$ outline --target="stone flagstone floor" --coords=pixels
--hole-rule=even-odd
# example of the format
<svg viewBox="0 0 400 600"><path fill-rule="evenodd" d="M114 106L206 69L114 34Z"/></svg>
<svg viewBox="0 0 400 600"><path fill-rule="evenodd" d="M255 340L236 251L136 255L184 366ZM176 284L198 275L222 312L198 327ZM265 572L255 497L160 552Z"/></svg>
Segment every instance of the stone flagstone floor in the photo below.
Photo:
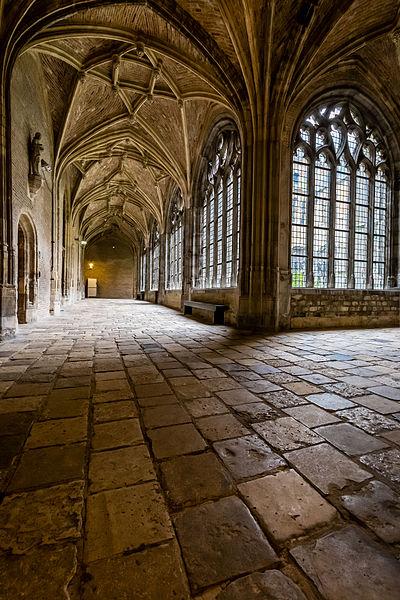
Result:
<svg viewBox="0 0 400 600"><path fill-rule="evenodd" d="M16 339L0 343L0 600L75 600L268 600L396 600L400 599L400 507L397 493L400 485L400 374L399 331L395 329L295 332L273 335L256 335L197 322L164 307L134 301L86 300L41 323L22 327Z"/></svg>

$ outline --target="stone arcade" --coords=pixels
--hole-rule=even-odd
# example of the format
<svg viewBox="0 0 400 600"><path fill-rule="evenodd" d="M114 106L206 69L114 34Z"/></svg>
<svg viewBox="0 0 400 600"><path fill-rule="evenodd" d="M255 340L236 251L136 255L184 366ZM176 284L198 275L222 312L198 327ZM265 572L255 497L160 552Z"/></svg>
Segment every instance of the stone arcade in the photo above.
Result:
<svg viewBox="0 0 400 600"><path fill-rule="evenodd" d="M400 487L400 354L398 328L400 317L399 215L400 171L400 2L393 0L0 0L0 206L0 600L399 600Z"/></svg>

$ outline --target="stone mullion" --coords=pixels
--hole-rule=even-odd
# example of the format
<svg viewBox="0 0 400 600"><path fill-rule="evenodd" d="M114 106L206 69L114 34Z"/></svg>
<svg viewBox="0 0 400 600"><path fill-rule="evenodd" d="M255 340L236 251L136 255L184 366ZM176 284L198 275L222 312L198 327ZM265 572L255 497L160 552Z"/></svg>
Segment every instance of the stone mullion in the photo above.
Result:
<svg viewBox="0 0 400 600"><path fill-rule="evenodd" d="M193 269L195 269L196 275L195 285L198 286L199 276L199 261L200 239L199 219L194 217L199 215L199 208L190 204L190 208L186 208L188 205L185 201L185 209L183 213L182 236L182 302L190 298L193 280Z"/></svg>
<svg viewBox="0 0 400 600"><path fill-rule="evenodd" d="M335 228L336 206L336 192L337 170L337 166L332 164L331 173L330 203L329 223L328 238L328 288L335 288L335 272L334 268L335 260Z"/></svg>
<svg viewBox="0 0 400 600"><path fill-rule="evenodd" d="M227 178L225 174L223 181L223 188L222 192L223 196L222 205L222 256L221 281L221 286L226 288L226 267L227 245L226 235L227 227Z"/></svg>
<svg viewBox="0 0 400 600"><path fill-rule="evenodd" d="M314 214L315 192L315 155L309 165L309 188L308 201L307 224L307 262L306 285L308 287L314 287L313 264L313 248L314 226Z"/></svg>
<svg viewBox="0 0 400 600"><path fill-rule="evenodd" d="M212 276L211 283L209 287L214 288L216 284L217 264L217 247L218 229L217 225L218 221L218 186L214 183L214 211L213 220L214 224L213 231L214 235L213 244L214 244L213 249L213 255L214 253L213 262L213 271Z"/></svg>
<svg viewBox="0 0 400 600"><path fill-rule="evenodd" d="M164 300L166 285L166 243L167 237L165 232L160 232L159 239L159 267L158 290L158 302L160 303Z"/></svg>
<svg viewBox="0 0 400 600"><path fill-rule="evenodd" d="M355 288L354 258L355 252L355 216L356 194L356 169L354 167L350 169L350 196L349 219L349 229L348 252L348 288Z"/></svg>
<svg viewBox="0 0 400 600"><path fill-rule="evenodd" d="M238 198L239 194L238 185L238 171L237 168L233 174L233 207L232 230L232 285L237 285L238 281L238 274L236 270L237 261L239 248L237 243L238 213Z"/></svg>
<svg viewBox="0 0 400 600"><path fill-rule="evenodd" d="M367 289L373 289L374 284L373 279L373 247L374 225L374 204L375 182L375 178L371 171L369 179L368 220L367 229L367 262L366 285Z"/></svg>
<svg viewBox="0 0 400 600"><path fill-rule="evenodd" d="M388 228L388 234L386 238L385 251L385 274L386 280L385 285L389 288L400 286L400 214L400 178L399 173L395 173L393 188L390 184L390 178L387 184L387 199L386 204L387 215L386 220ZM392 188L392 194L390 192Z"/></svg>

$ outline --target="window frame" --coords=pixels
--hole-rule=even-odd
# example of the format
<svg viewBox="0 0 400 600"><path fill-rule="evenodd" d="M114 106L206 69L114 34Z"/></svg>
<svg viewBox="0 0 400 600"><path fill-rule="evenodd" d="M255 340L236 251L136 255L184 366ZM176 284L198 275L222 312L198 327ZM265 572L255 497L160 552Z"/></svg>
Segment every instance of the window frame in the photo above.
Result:
<svg viewBox="0 0 400 600"><path fill-rule="evenodd" d="M238 283L240 252L241 180L241 146L238 132L234 127L230 126L219 131L214 137L207 156L207 166L204 170L202 190L197 212L198 231L197 252L197 275L194 286L198 289L231 289L237 287ZM232 197L232 208L228 208L228 202ZM228 197L230 185L232 185L231 195ZM230 212L231 220L227 220Z"/></svg>
<svg viewBox="0 0 400 600"><path fill-rule="evenodd" d="M320 103L305 113L297 127L291 154L290 234L290 265L292 289L385 289L390 286L391 256L391 222L393 206L393 173L389 151L378 126L370 127L369 123L374 122L367 111L361 108L351 100L341 98ZM330 164L331 178L328 197L329 205L327 264L326 285L317 285L313 263L315 256L314 246L316 225L315 215L318 198L315 189L316 162L322 153ZM306 233L306 254L294 253L294 234L299 226L296 220L295 204L303 199L307 209L305 229ZM383 234L374 232L375 217L382 209L377 204L377 189L386 189L385 225ZM307 193L298 193L298 181L295 177L297 164L308 164ZM347 231L338 227L338 218L345 213L344 207L347 203L349 212ZM347 232L347 256L339 258L338 240L345 240ZM357 215L366 214L365 232L357 228ZM367 202L362 202L361 185L363 179L368 182L369 189L365 197ZM348 197L337 195L347 177L348 184ZM379 260L377 238L384 239L383 259ZM298 265L305 264L305 273L292 268L296 261ZM365 266L365 277L363 281L356 275ZM374 282L374 274L383 271L383 276ZM295 159L299 154L303 153L305 163ZM347 273L345 277L339 267L344 268L347 260ZM359 173L362 167L367 177Z"/></svg>
<svg viewBox="0 0 400 600"><path fill-rule="evenodd" d="M184 233L184 212L182 207L182 199L180 193L177 192L173 198L169 206L167 227L165 245L165 274L166 272L165 287L166 290L178 290L182 289L183 281L183 255Z"/></svg>

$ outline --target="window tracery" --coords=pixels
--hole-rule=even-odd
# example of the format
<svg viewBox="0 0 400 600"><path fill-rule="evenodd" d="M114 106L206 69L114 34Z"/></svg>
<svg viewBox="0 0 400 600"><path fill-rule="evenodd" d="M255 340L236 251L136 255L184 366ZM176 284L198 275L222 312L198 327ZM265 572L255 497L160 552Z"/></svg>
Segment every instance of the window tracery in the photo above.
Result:
<svg viewBox="0 0 400 600"><path fill-rule="evenodd" d="M299 128L295 143L292 167L292 208L291 257L292 287L296 287L378 289L385 287L387 275L389 215L391 192L391 175L386 148L378 131L352 103L344 101L322 105L305 116Z"/></svg>
<svg viewBox="0 0 400 600"><path fill-rule="evenodd" d="M241 150L240 139L236 130L227 129L219 133L211 149L208 165L207 175L203 193L203 200L200 209L199 279L198 284L200 288L211 288L232 287L237 285L240 245L239 241L240 227L241 177Z"/></svg>
<svg viewBox="0 0 400 600"><path fill-rule="evenodd" d="M150 291L158 291L159 283L159 271L160 249L160 233L159 228L157 222L154 222L151 234L150 253L150 275L151 273L150 282Z"/></svg>

